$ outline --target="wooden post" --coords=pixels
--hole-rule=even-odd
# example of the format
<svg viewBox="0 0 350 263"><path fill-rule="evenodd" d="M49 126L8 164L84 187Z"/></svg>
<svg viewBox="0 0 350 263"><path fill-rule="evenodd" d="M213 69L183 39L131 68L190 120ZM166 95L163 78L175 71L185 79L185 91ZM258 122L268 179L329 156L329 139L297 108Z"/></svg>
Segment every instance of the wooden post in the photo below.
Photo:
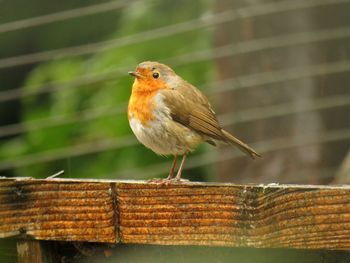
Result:
<svg viewBox="0 0 350 263"><path fill-rule="evenodd" d="M19 263L54 263L59 262L55 251L53 247L55 245L54 244L47 241L29 240L18 240L17 244L18 262Z"/></svg>

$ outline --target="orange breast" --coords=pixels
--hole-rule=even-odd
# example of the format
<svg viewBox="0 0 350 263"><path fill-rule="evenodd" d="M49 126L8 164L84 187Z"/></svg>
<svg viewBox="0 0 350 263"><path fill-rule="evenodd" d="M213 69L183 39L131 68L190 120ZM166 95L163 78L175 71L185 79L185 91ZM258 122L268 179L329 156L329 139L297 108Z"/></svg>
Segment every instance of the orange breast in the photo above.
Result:
<svg viewBox="0 0 350 263"><path fill-rule="evenodd" d="M152 113L155 106L153 100L153 98L156 94L156 92L132 92L132 94L129 101L128 108L128 115L129 121L132 117L137 119L144 125L145 125L150 121L154 119L154 117Z"/></svg>
<svg viewBox="0 0 350 263"><path fill-rule="evenodd" d="M129 121L132 117L138 119L143 125L147 125L148 122L154 119L153 111L156 106L153 98L157 93L161 89L166 88L165 83L162 85L155 85L155 83L135 80L133 85L131 97L130 96L128 107L128 115Z"/></svg>

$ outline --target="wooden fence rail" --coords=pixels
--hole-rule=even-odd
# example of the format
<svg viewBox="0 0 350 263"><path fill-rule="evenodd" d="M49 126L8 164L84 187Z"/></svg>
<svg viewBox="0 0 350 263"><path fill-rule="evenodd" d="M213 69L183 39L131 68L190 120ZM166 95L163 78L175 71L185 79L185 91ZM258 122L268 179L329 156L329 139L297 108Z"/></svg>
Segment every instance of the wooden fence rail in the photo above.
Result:
<svg viewBox="0 0 350 263"><path fill-rule="evenodd" d="M134 181L51 179L42 180L27 178L0 178L0 238L17 237L24 239L137 244L226 246L231 247L326 249L339 250L350 250L350 186L275 185L243 185L208 183L157 184L143 181Z"/></svg>

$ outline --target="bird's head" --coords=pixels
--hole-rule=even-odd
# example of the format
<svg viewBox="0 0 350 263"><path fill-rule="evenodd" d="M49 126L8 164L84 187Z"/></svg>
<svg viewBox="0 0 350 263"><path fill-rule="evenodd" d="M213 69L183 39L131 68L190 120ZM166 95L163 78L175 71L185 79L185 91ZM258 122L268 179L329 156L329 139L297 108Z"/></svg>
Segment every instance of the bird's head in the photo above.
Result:
<svg viewBox="0 0 350 263"><path fill-rule="evenodd" d="M128 72L131 76L135 77L134 88L141 90L153 90L171 88L173 84L178 82L178 78L179 78L176 74L171 68L164 64L159 63L157 62L147 61L141 63L137 66L135 71Z"/></svg>

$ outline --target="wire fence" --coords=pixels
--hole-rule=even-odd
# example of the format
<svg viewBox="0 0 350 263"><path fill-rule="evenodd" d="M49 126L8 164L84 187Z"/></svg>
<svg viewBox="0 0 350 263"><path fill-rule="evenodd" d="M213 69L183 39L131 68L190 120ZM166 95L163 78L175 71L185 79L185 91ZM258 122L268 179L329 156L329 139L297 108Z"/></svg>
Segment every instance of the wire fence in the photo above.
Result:
<svg viewBox="0 0 350 263"><path fill-rule="evenodd" d="M320 42L330 41L350 37L350 27L346 27L342 28L299 33L266 38L238 43L221 47L193 52L185 54L175 57L166 59L164 62L174 66L183 66L187 64L205 61L231 56L253 52L263 51L265 50ZM64 83L49 83L38 86L28 91L24 88L20 88L6 91L0 92L0 102L31 96L58 91L67 88L79 87L80 88L85 87L89 84L102 82L127 76L126 72L135 66L134 65L131 65L109 70L103 73L87 75Z"/></svg>
<svg viewBox="0 0 350 263"><path fill-rule="evenodd" d="M184 22L158 28L132 35L96 43L90 43L86 45L82 45L24 55L0 59L0 69L51 60L97 53L111 49L118 48L129 45L171 36L212 26L216 26L233 20L273 14L279 12L293 11L298 9L313 8L318 6L340 4L349 2L349 0L339 0L297 1L288 1L267 3L266 4L256 5L234 10L230 10L211 15L203 16L199 18Z"/></svg>
<svg viewBox="0 0 350 263"><path fill-rule="evenodd" d="M122 1L112 1L104 3L77 8L59 12L30 18L8 22L0 25L0 33L9 32L19 30L46 25L51 23L68 20L70 19L74 19L86 16L93 15L105 12L109 12L115 10L120 9L129 5L130 5L130 1Z"/></svg>
<svg viewBox="0 0 350 263"><path fill-rule="evenodd" d="M211 11L196 18L109 40L0 59L0 69L6 69L24 65L93 54L144 43L198 30L211 30L226 23L256 17L269 16L275 14L322 7L335 6L350 3L350 0L321 0L295 1L286 0L276 2L260 3L216 13ZM182 54L164 59L164 62L176 67L181 67L196 63L234 57L238 55L263 52L270 50L292 48L300 46L312 46L321 43L325 45L339 41L350 41L350 23L339 27L285 34L236 42L231 44ZM277 83L281 84L302 79L316 79L331 75L348 73L350 69L350 57L345 56L335 61L282 69L276 69L229 78L202 85L207 94L220 97L223 93L257 87L262 89L266 86L276 88L284 86L271 85ZM115 138L99 138L65 147L8 158L0 161L0 171L15 170L19 168L120 149L139 145L133 134ZM227 126L291 115L335 109L350 109L350 93L343 95L331 95L314 99L307 104L298 105L294 102L275 104L222 114L218 116L223 126ZM84 109L71 115L59 115L7 125L0 126L0 138L23 136L27 133L59 127L64 125L79 124L126 114L127 101L116 105L105 106ZM33 87L12 87L0 92L0 103L15 101L31 96L37 96L74 88L81 89L95 83L102 83L124 77L129 69L136 65L126 65L98 73L85 75L63 82L52 82ZM53 23L125 8L130 5L130 1L113 1L31 18L0 24L0 33L28 29ZM258 140L251 144L262 154L293 148L336 142L348 142L350 138L350 127L324 131L317 136L312 134L293 140L289 137L272 140ZM208 152L190 157L185 169L190 169L206 166L241 157L239 151L224 150L219 156L216 151ZM167 172L170 164L166 161L145 167L138 167L128 170L119 171L112 175L118 178L126 178L139 173L146 177L158 176ZM324 173L329 175L336 167L323 167ZM134 1L135 6L143 1ZM157 1L150 1L152 5Z"/></svg>

